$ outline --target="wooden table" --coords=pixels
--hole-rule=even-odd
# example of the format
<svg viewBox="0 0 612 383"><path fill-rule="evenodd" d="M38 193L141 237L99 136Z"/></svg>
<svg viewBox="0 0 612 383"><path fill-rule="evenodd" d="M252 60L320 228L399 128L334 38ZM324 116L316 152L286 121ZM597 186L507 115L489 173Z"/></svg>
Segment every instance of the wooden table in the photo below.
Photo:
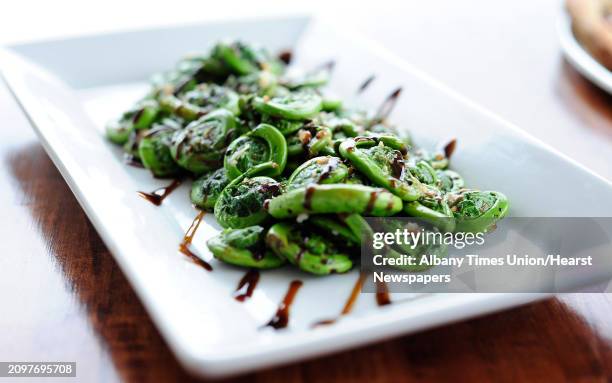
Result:
<svg viewBox="0 0 612 383"><path fill-rule="evenodd" d="M36 139L28 123L4 84L0 84L0 271L0 361L21 360L76 361L81 381L190 381L171 354L114 261L59 174ZM561 59L554 33L557 2L512 1L502 10L497 2L473 1L469 4L458 2L406 3L401 11L377 10L388 15L388 22L363 29L424 69L604 175L612 179L612 98L588 83ZM349 381L387 382L457 380L471 382L485 380L508 381L612 381L612 296L608 294L574 294L326 357L244 376L236 381L286 382ZM348 23L358 24L375 14L365 11ZM407 49L396 47L400 40Z"/></svg>

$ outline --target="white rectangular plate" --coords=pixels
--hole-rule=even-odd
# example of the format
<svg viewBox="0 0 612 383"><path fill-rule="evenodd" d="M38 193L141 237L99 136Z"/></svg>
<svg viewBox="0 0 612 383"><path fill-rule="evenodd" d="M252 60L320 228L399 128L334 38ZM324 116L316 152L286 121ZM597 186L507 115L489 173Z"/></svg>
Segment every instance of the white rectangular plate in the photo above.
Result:
<svg viewBox="0 0 612 383"><path fill-rule="evenodd" d="M1 63L4 77L34 126L44 146L117 261L177 357L190 371L209 376L224 376L327 353L517 305L542 297L534 294L461 294L417 296L393 295L394 304L379 309L372 294L361 294L353 313L335 325L311 330L313 322L337 315L357 278L357 272L318 278L287 268L264 273L252 299L240 304L231 296L244 271L214 261L204 242L219 230L212 215L207 215L194 240L195 250L215 268L208 273L177 252L178 244L196 214L188 199L189 184L184 184L157 208L136 195L137 190L149 191L167 183L122 163L120 150L107 142L102 134L105 121L117 116L141 95L151 74L171 67L180 56L191 51L201 51L221 37L235 37L258 42L272 50L293 47L298 65L308 68L333 58L337 61L331 88L341 96L351 97L359 83L374 72L378 78L358 102L375 108L390 91L401 85L405 89L392 118L412 133L417 142L427 147L440 140L457 136L459 145L452 164L472 186L503 191L511 199L513 216L610 216L612 212L611 184L441 85L355 32L348 36L322 22L302 17L290 18L258 21L240 21L123 33L17 46L2 52ZM290 327L284 331L259 328L271 318L292 279L305 281L292 306Z"/></svg>

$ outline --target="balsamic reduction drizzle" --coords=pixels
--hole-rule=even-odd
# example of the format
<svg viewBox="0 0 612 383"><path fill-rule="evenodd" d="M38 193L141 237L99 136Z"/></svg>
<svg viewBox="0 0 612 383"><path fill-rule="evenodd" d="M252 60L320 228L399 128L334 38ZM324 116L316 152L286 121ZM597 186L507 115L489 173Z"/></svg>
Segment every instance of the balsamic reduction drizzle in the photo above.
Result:
<svg viewBox="0 0 612 383"><path fill-rule="evenodd" d="M322 70L330 72L333 71L333 70L335 66L335 60L331 60L322 64L318 67L311 71L310 73L315 73Z"/></svg>
<svg viewBox="0 0 612 383"><path fill-rule="evenodd" d="M303 284L303 282L298 280L293 280L290 284L289 288L283 300L279 305L277 310L273 318L265 325L262 327L271 327L277 330L279 329L286 328L289 322L289 311L295 297L298 291Z"/></svg>
<svg viewBox="0 0 612 383"><path fill-rule="evenodd" d="M392 303L389 293L387 284L383 281L377 281L376 284L376 299L378 306L383 306L388 305Z"/></svg>
<svg viewBox="0 0 612 383"><path fill-rule="evenodd" d="M341 317L349 314L352 310L359 296L363 283L367 277L367 273L361 272L351 291L351 292L342 310L339 315L335 318L331 319L323 320L316 322L312 325L313 329L315 327L326 325L330 325L341 319Z"/></svg>
<svg viewBox="0 0 612 383"><path fill-rule="evenodd" d="M282 50L278 55L278 59L285 63L287 65L289 65L291 63L293 56L293 54L291 50Z"/></svg>
<svg viewBox="0 0 612 383"><path fill-rule="evenodd" d="M399 87L393 91L383 102L379 108L376 114L375 121L380 122L384 121L390 114L394 108L398 100L403 88Z"/></svg>
<svg viewBox="0 0 612 383"><path fill-rule="evenodd" d="M205 214L205 211L200 211L191 224L186 233L182 241L179 245L179 251L190 258L195 263L199 265L208 271L212 271L213 269L211 265L207 262L203 260L194 253L193 253L189 247L192 242L194 236Z"/></svg>
<svg viewBox="0 0 612 383"><path fill-rule="evenodd" d="M444 146L443 150L446 158L450 159L456 148L457 141L456 139L452 139Z"/></svg>
<svg viewBox="0 0 612 383"><path fill-rule="evenodd" d="M260 272L254 269L250 269L242 278L239 283L233 295L233 296L237 301L244 302L246 299L251 297L256 287L260 277Z"/></svg>
<svg viewBox="0 0 612 383"><path fill-rule="evenodd" d="M311 209L312 201L313 196L316 190L314 186L308 186L306 189L303 205L306 210L310 210Z"/></svg>
<svg viewBox="0 0 612 383"><path fill-rule="evenodd" d="M332 157L327 160L326 166L322 172L319 176L319 178L317 182L317 184L322 184L325 180L331 176L333 171L335 167L337 167L339 163L339 159L336 157Z"/></svg>
<svg viewBox="0 0 612 383"><path fill-rule="evenodd" d="M141 197L152 203L157 206L160 206L165 198L174 190L180 185L182 181L178 179L174 179L172 183L164 187L159 188L149 193L138 191L137 194Z"/></svg>
<svg viewBox="0 0 612 383"><path fill-rule="evenodd" d="M359 86L356 93L359 94L360 94L365 91L374 80L375 80L376 76L373 74L372 74Z"/></svg>
<svg viewBox="0 0 612 383"><path fill-rule="evenodd" d="M124 156L124 163L129 166L140 168L144 168L144 166L142 163L138 158L133 155L125 153Z"/></svg>
<svg viewBox="0 0 612 383"><path fill-rule="evenodd" d="M364 213L367 215L370 214L375 206L375 204L379 194L379 191L375 190L377 191L373 191L370 193L370 197Z"/></svg>

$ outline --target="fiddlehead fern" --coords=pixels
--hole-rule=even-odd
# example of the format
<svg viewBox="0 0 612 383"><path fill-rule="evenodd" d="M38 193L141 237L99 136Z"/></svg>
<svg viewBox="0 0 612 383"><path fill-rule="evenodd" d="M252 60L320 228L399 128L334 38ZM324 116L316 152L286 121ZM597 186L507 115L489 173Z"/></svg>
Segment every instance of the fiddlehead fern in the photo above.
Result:
<svg viewBox="0 0 612 383"><path fill-rule="evenodd" d="M228 111L223 109L219 109L191 123L184 129L178 132L174 135L171 149L172 155L176 162L182 167L195 174L201 174L217 168L221 165L226 148L236 134L238 126L235 117Z"/></svg>
<svg viewBox="0 0 612 383"><path fill-rule="evenodd" d="M227 229L218 235L208 240L206 244L215 257L223 262L237 266L260 269L268 269L277 268L281 266L286 262L284 258L279 257L270 250L265 248L264 241L264 228L256 225L247 227L240 229Z"/></svg>
<svg viewBox="0 0 612 383"><path fill-rule="evenodd" d="M224 160L224 166L230 179L238 177L256 165L268 162L277 164L260 174L273 177L280 175L284 170L287 160L287 145L284 137L276 128L271 125L265 124L260 124L255 129L233 141L227 149Z"/></svg>

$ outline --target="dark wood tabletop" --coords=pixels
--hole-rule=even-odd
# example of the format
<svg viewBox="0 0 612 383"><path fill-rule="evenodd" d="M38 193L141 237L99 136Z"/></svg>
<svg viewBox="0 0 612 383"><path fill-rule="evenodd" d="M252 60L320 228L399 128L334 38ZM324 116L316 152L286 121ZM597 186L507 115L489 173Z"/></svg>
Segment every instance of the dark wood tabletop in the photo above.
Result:
<svg viewBox="0 0 612 383"><path fill-rule="evenodd" d="M101 382L188 381L192 379L178 364L152 323L132 289L62 178L37 140L28 122L4 84L0 83L0 310L0 361L76 361L79 380ZM380 382L417 381L612 381L612 294L584 293L568 295L352 350L239 377L235 381L280 382L342 382L357 381ZM551 144L611 178L609 155L593 153L598 144L612 152L612 98L583 79L561 58L554 35L554 12L549 1L521 14L522 21L502 23L495 15L480 21L493 28L492 34L501 36L513 33L526 37L525 28L545 34L547 38L521 39L499 39L497 49L478 50L483 38L463 39L461 49L470 54L480 52L478 57L461 56L454 60L449 72L439 63L443 56L448 60L458 51L456 38L446 57L410 36L406 41L414 46L405 56L493 110L516 122L537 136L554 135ZM444 33L453 41L451 29L462 23L474 26L478 19L454 6L454 16ZM443 39L442 22L432 26L429 42ZM486 70L486 60L497 65L495 73ZM386 31L370 31L374 38ZM509 74L500 80L499 73Z"/></svg>

